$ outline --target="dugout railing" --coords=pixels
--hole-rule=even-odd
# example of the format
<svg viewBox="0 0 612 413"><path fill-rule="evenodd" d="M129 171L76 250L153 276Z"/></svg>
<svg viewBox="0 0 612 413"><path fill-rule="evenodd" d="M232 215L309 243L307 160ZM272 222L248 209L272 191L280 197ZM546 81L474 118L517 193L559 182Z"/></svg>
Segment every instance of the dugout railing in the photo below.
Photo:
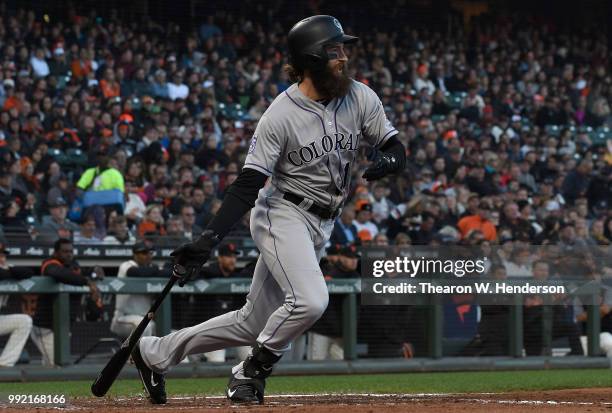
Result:
<svg viewBox="0 0 612 413"><path fill-rule="evenodd" d="M70 336L70 294L86 294L89 290L87 286L74 286L55 282L52 278L38 276L23 280L8 280L0 282L0 294L54 294L53 305L54 355L56 365L70 365L75 357L71 353ZM247 294L251 282L250 278L233 278L231 279L202 279L189 283L183 287L174 287L156 314L157 335L163 335L171 332L172 316L172 294L187 294L207 296L222 294ZM340 295L342 301L341 312L344 353L345 360L355 360L357 356L357 331L358 303L361 284L361 279L338 279L327 282L330 295ZM443 313L440 296L432 296L415 297L414 305L421 306L425 309L426 323L426 357L436 359L443 357ZM163 278L124 278L108 277L96 282L102 294L156 294L162 290L167 280ZM509 333L509 356L519 358L523 356L523 308L521 304L522 296L516 295L516 304L509 307L508 329ZM598 306L590 304L587 308L587 355L591 357L599 356L600 315ZM550 307L545 307L542 326L545 346L550 347L551 335L551 324ZM594 292L592 302L598 299Z"/></svg>

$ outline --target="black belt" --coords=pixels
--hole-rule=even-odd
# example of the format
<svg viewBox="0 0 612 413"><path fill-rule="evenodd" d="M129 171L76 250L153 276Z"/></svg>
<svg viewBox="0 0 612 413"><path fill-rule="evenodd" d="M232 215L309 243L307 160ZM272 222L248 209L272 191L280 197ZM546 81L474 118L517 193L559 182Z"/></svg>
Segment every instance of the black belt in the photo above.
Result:
<svg viewBox="0 0 612 413"><path fill-rule="evenodd" d="M314 203L313 203L307 208L303 208L308 211L318 216L323 219L335 219L338 215L340 209L336 209L335 211L322 207ZM300 196L290 193L283 193L283 199L287 200L293 203L298 206L300 206L304 200L304 198Z"/></svg>

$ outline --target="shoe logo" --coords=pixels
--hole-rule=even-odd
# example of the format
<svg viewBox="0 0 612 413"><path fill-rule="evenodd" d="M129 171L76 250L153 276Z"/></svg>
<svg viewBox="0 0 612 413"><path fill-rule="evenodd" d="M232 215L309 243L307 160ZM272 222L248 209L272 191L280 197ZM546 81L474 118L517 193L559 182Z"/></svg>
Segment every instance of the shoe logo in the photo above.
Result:
<svg viewBox="0 0 612 413"><path fill-rule="evenodd" d="M154 388L155 387L159 384L155 381L154 373L152 371L151 376L151 384Z"/></svg>
<svg viewBox="0 0 612 413"><path fill-rule="evenodd" d="M232 396L236 393L236 389L232 390L228 389L227 392L229 398L234 397Z"/></svg>
<svg viewBox="0 0 612 413"><path fill-rule="evenodd" d="M272 370L272 366L271 366L268 368L266 368L266 367L262 365L261 368L263 370L268 372Z"/></svg>

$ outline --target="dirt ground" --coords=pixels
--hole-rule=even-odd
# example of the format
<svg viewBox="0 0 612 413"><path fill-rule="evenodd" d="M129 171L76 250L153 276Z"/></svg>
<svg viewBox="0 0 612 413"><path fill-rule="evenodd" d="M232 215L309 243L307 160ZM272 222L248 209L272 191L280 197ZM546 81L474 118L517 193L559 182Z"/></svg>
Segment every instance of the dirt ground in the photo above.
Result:
<svg viewBox="0 0 612 413"><path fill-rule="evenodd" d="M144 398L104 398L100 399L84 398L69 400L65 407L49 406L45 407L0 405L0 411L44 413L48 412L109 413L129 411L133 413L142 413L156 411L167 413L186 411L197 413L211 412L306 413L338 412L347 413L410 412L463 413L470 412L485 413L508 412L529 412L536 411L561 413L578 412L612 412L612 389L605 388L531 392L460 394L414 394L392 395L353 395L349 394L327 395L271 395L266 397L266 404L261 406L230 406L223 397L171 397L165 406L152 406Z"/></svg>

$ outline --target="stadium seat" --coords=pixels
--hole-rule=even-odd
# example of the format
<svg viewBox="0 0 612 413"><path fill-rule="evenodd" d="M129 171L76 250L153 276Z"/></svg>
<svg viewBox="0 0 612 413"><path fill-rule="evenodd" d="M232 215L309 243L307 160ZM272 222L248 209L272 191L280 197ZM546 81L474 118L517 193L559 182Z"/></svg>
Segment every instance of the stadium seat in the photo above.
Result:
<svg viewBox="0 0 612 413"><path fill-rule="evenodd" d="M546 125L545 129L547 134L551 136L555 136L555 137L560 135L562 128L558 125Z"/></svg>

